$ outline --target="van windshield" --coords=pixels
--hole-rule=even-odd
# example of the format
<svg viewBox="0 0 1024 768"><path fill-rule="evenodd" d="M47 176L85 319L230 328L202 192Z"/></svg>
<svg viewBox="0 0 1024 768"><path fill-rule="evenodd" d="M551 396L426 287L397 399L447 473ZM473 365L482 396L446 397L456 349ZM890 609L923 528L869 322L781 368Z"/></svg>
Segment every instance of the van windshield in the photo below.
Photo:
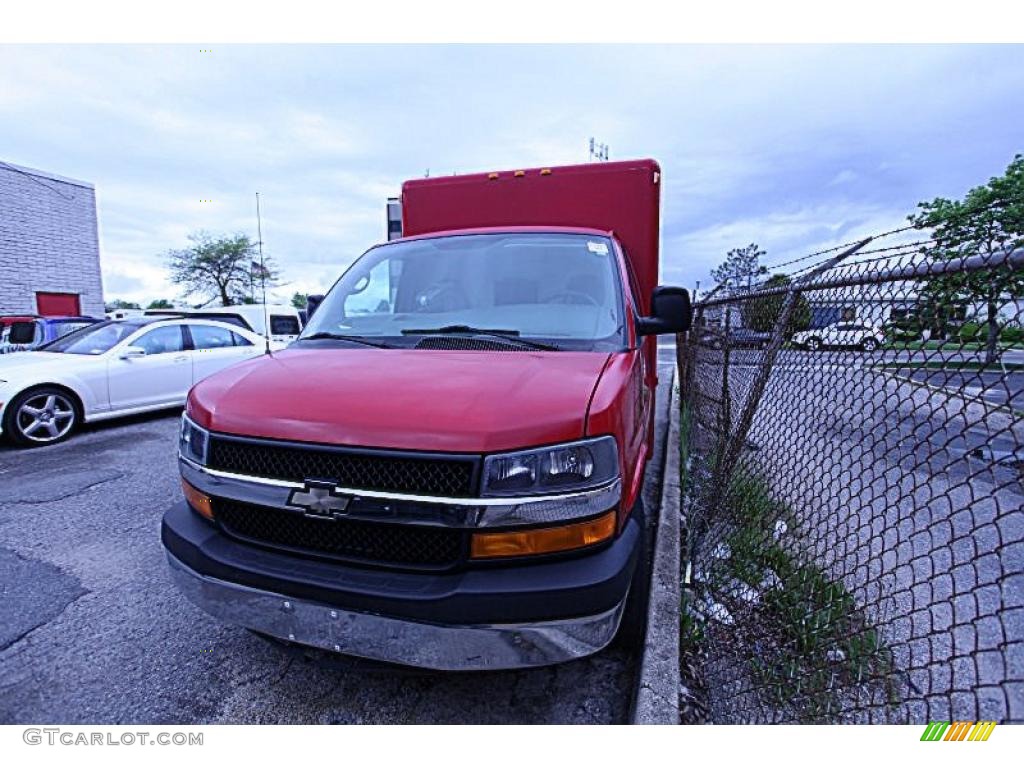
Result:
<svg viewBox="0 0 1024 768"><path fill-rule="evenodd" d="M620 276L610 239L598 236L555 233L502 233L481 235L463 235L397 242L371 249L350 267L316 310L299 339L343 336L372 338L412 347L426 335L446 332L468 334L477 331L500 331L502 335L535 341L563 349L619 350L625 342Z"/></svg>

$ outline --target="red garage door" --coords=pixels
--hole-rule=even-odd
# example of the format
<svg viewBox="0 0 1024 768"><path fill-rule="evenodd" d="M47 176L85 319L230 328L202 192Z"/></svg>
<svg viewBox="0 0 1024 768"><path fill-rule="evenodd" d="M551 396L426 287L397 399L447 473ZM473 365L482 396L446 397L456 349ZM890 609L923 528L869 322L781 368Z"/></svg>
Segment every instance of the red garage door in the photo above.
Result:
<svg viewBox="0 0 1024 768"><path fill-rule="evenodd" d="M76 316L81 314L79 294L36 292L38 314L44 316Z"/></svg>

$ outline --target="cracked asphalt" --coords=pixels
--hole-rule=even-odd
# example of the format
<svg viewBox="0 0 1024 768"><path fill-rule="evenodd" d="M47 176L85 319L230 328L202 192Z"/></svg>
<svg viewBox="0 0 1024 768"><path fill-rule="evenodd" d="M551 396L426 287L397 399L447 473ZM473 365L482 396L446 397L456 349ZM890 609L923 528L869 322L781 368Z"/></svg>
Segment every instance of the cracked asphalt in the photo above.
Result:
<svg viewBox="0 0 1024 768"><path fill-rule="evenodd" d="M287 652L242 630L215 622L183 599L169 582L159 535L160 516L180 495L175 456L178 413L164 413L85 428L63 444L23 452L0 441L0 723L615 723L628 721L637 660L633 653L614 649L562 666L516 672L437 674L335 659L327 665ZM645 495L650 510L658 499L671 350L663 350L657 421L657 452L649 467Z"/></svg>

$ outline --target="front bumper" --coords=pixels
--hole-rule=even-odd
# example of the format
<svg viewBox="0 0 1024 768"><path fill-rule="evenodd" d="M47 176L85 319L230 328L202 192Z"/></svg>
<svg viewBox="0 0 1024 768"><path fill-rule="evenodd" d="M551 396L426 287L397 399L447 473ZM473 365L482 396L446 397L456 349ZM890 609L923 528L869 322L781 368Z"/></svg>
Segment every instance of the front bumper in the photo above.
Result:
<svg viewBox="0 0 1024 768"><path fill-rule="evenodd" d="M340 564L268 550L231 539L179 502L165 514L161 533L175 583L193 603L217 618L288 641L376 660L440 670L488 670L550 665L590 655L607 646L616 633L634 572L642 522L632 517L617 538L606 548L565 559L472 568L456 573L408 573Z"/></svg>

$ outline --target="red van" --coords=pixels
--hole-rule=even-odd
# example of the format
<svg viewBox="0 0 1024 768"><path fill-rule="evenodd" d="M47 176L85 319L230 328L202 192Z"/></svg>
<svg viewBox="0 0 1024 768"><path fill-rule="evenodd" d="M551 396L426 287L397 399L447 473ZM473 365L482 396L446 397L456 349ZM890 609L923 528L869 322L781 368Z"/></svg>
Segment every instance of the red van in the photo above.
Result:
<svg viewBox="0 0 1024 768"><path fill-rule="evenodd" d="M230 368L195 385L189 396L179 439L184 499L163 516L162 535L174 580L189 599L214 616L282 641L395 663L447 670L516 668L557 663L598 652L615 638L642 637L646 588L641 487L652 444L656 375L654 334L683 332L690 323L689 296L681 288L657 287L661 172L655 161L643 160L406 181L402 192L403 237L369 249L340 277L290 348Z"/></svg>

